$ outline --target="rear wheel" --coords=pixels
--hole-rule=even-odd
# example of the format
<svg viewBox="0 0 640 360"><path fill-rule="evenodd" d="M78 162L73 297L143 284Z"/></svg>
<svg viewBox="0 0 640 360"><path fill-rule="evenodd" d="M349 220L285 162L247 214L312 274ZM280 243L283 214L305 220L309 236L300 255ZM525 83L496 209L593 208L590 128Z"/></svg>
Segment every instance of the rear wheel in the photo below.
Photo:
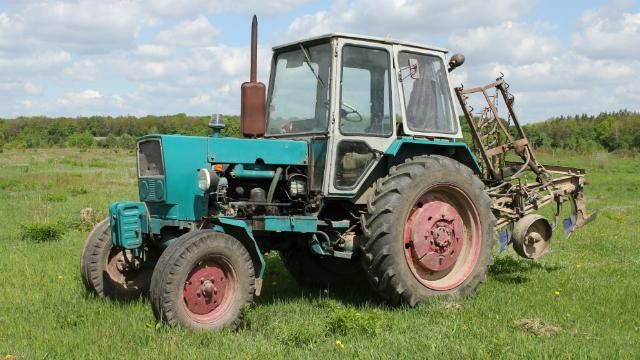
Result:
<svg viewBox="0 0 640 360"><path fill-rule="evenodd" d="M488 268L492 262L493 234L495 219L491 211L491 201L484 191L484 185L470 169L451 159L439 156L419 156L391 169L389 175L376 183L374 194L368 204L368 212L366 216L363 265L371 282L378 293L392 303L407 303L413 306L429 298L444 295L459 297L473 295L480 283L485 282Z"/></svg>
<svg viewBox="0 0 640 360"><path fill-rule="evenodd" d="M123 249L117 248L112 245L109 219L107 218L95 226L85 243L81 257L81 277L86 290L98 296L116 299L131 299L144 294L148 289L153 269L144 266L134 270L128 264L128 260L132 258L132 254Z"/></svg>
<svg viewBox="0 0 640 360"><path fill-rule="evenodd" d="M324 288L332 286L344 286L357 283L361 281L365 281L364 273L359 259L345 259L333 257L323 257L314 254L306 247L296 247L289 249L280 251L279 254L285 267L297 283L303 286L310 287Z"/></svg>
<svg viewBox="0 0 640 360"><path fill-rule="evenodd" d="M156 318L173 326L181 326L193 330L220 330L224 328L237 329L242 320L242 312L244 305L251 303L255 289L255 277L253 263L247 250L239 241L229 235L211 230L192 231L180 237L164 252L154 272L150 292L152 306Z"/></svg>

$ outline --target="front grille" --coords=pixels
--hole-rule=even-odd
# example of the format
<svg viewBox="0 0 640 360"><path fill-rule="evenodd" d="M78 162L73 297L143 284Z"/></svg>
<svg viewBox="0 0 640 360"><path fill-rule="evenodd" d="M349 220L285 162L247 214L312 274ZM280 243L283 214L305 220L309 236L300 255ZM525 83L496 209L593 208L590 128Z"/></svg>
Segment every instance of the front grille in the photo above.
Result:
<svg viewBox="0 0 640 360"><path fill-rule="evenodd" d="M141 201L152 202L157 202L165 200L164 188L164 184L162 179L140 179L139 188L139 193Z"/></svg>

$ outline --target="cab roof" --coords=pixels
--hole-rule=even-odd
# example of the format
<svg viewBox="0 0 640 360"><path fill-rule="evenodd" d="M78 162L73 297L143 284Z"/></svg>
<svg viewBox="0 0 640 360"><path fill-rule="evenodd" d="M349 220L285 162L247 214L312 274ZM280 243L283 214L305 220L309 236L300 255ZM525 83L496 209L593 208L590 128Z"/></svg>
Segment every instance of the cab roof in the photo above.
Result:
<svg viewBox="0 0 640 360"><path fill-rule="evenodd" d="M428 45L421 44L396 40L388 38L376 37L353 34L345 33L341 33L330 33L318 36L311 37L293 42L287 43L273 47L273 51L276 51L291 47L297 47L298 44L303 43L316 43L335 38L342 38L358 40L381 43L387 45L399 45L416 48L440 52L447 53L445 49Z"/></svg>

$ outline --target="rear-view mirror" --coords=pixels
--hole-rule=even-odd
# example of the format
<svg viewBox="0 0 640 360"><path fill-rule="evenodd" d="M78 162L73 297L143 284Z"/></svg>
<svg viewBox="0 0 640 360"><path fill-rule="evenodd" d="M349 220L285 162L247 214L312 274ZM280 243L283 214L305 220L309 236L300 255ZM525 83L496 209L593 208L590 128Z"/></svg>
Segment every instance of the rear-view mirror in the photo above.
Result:
<svg viewBox="0 0 640 360"><path fill-rule="evenodd" d="M409 61L409 65L410 77L415 80L417 80L421 79L421 75L420 73L418 60L414 58L410 58Z"/></svg>
<svg viewBox="0 0 640 360"><path fill-rule="evenodd" d="M287 68L297 68L303 66L303 58L302 54L298 53L294 53L287 57L286 69Z"/></svg>

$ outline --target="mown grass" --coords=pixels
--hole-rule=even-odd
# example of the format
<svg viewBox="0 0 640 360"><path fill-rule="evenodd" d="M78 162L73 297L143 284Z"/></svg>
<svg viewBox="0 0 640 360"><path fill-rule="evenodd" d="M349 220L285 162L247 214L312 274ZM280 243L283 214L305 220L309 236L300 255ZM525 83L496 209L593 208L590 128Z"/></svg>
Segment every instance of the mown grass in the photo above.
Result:
<svg viewBox="0 0 640 360"><path fill-rule="evenodd" d="M79 255L88 229L78 225L80 209L91 207L105 214L111 200L137 199L133 153L91 150L52 149L33 151L6 151L0 155L0 358L132 358L195 358L261 359L282 358L490 358L634 358L640 355L640 288L637 283L640 278L640 180L639 159L614 157L606 154L589 155L541 154L543 162L586 167L590 184L587 190L589 210L600 212L597 220L565 240L558 231L553 240L552 251L537 263L518 259L511 250L497 257L486 284L475 298L462 301L438 300L414 309L387 307L365 288L345 290L309 291L297 287L282 266L276 254L269 254L264 290L255 307L247 310L244 328L237 332L193 333L156 324L147 299L130 302L110 302L86 296L79 275ZM23 239L21 230L35 223L63 223L68 227L58 241L35 242Z"/></svg>

